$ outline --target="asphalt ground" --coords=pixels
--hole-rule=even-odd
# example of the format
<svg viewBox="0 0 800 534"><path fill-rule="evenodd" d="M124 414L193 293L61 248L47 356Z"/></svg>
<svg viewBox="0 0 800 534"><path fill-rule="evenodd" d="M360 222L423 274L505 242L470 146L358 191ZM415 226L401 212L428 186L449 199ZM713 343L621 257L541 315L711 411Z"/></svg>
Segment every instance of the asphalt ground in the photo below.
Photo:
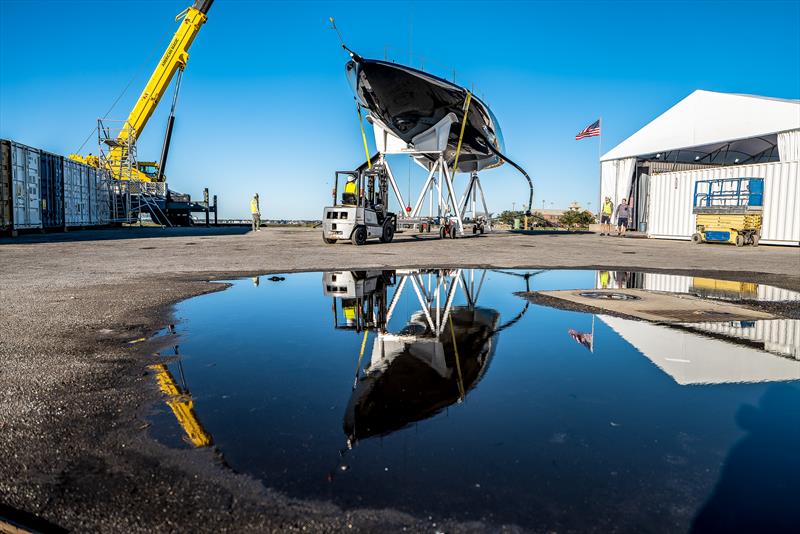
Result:
<svg viewBox="0 0 800 534"><path fill-rule="evenodd" d="M132 228L24 236L0 240L0 506L0 517L29 524L32 516L75 532L238 532L441 531L453 532L518 531L516 526L481 523L450 523L389 510L341 510L330 503L290 499L227 467L222 456L212 450L173 450L156 443L148 434L145 416L161 398L148 366L155 361L158 340L129 344L133 340L150 336L170 322L171 305L188 297L225 288L209 281L257 274L336 269L421 267L596 268L667 272L764 283L800 291L800 249L781 247L738 248L721 245L694 245L684 242L555 233L535 235L500 233L449 241L401 234L390 244L371 243L360 248L349 244L323 245L320 230L268 228L254 234L242 228L180 229ZM623 527L596 520L599 528Z"/></svg>

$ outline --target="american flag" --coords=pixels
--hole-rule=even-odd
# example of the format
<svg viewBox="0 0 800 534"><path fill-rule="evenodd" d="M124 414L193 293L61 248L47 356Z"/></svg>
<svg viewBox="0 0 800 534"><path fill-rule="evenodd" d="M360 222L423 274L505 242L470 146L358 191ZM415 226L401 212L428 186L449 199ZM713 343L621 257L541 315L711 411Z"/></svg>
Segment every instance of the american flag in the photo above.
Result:
<svg viewBox="0 0 800 534"><path fill-rule="evenodd" d="M599 118L598 120L589 125L576 135L575 139L578 140L588 137L599 136L601 131Z"/></svg>
<svg viewBox="0 0 800 534"><path fill-rule="evenodd" d="M568 333L570 337L586 348L591 352L593 352L593 333L582 333L577 331L573 329L569 329Z"/></svg>

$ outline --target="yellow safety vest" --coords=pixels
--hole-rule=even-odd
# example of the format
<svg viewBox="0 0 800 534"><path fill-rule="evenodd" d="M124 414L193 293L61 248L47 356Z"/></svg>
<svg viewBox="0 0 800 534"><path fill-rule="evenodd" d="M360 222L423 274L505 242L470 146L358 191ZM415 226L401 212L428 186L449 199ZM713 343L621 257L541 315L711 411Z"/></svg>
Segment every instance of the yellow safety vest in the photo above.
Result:
<svg viewBox="0 0 800 534"><path fill-rule="evenodd" d="M255 214L259 213L259 207L258 202L255 198L251 200L250 206L251 210L251 214Z"/></svg>
<svg viewBox="0 0 800 534"><path fill-rule="evenodd" d="M604 203L603 208L603 213L609 215L613 214L613 203L609 201Z"/></svg>
<svg viewBox="0 0 800 534"><path fill-rule="evenodd" d="M345 184L344 191L345 194L351 194L356 195L357 193L357 187L355 181L351 182L348 182Z"/></svg>

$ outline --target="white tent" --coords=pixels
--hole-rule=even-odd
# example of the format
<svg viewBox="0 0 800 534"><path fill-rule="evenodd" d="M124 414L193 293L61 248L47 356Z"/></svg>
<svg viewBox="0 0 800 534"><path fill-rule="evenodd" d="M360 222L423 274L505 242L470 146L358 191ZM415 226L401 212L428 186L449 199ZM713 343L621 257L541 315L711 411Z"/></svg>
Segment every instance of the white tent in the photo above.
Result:
<svg viewBox="0 0 800 534"><path fill-rule="evenodd" d="M775 160L788 161L800 160L800 100L788 100L756 96L696 90L601 157L601 200L608 195L616 205L629 194L637 160L663 160L669 152L670 160L679 163L710 163L722 149L732 159L725 164L753 163L766 154Z"/></svg>

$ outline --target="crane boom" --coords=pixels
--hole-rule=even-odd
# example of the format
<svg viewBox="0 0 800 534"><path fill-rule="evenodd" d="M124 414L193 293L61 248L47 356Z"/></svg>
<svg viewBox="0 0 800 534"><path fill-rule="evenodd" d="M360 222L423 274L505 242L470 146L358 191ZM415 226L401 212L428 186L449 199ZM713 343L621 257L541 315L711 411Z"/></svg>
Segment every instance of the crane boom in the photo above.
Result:
<svg viewBox="0 0 800 534"><path fill-rule="evenodd" d="M184 70L189 57L188 51L200 29L207 19L207 12L214 0L196 0L193 5L186 10L184 18L142 92L127 121L130 128L120 133L120 140L124 141L130 134L137 137L143 130L156 108L178 69Z"/></svg>
<svg viewBox="0 0 800 534"><path fill-rule="evenodd" d="M183 19L129 115L124 127L107 141L110 149L103 164L98 157L90 155L86 157L75 154L69 155L70 159L95 166L105 166L110 170L114 178L123 180L132 179L148 182L164 177L161 173L151 172L147 173L135 167L126 171L125 163L130 156L128 147L138 139L161 100L176 73L185 69L189 56L189 49L207 18L207 14L214 0L195 0L193 4L177 16L175 20Z"/></svg>

